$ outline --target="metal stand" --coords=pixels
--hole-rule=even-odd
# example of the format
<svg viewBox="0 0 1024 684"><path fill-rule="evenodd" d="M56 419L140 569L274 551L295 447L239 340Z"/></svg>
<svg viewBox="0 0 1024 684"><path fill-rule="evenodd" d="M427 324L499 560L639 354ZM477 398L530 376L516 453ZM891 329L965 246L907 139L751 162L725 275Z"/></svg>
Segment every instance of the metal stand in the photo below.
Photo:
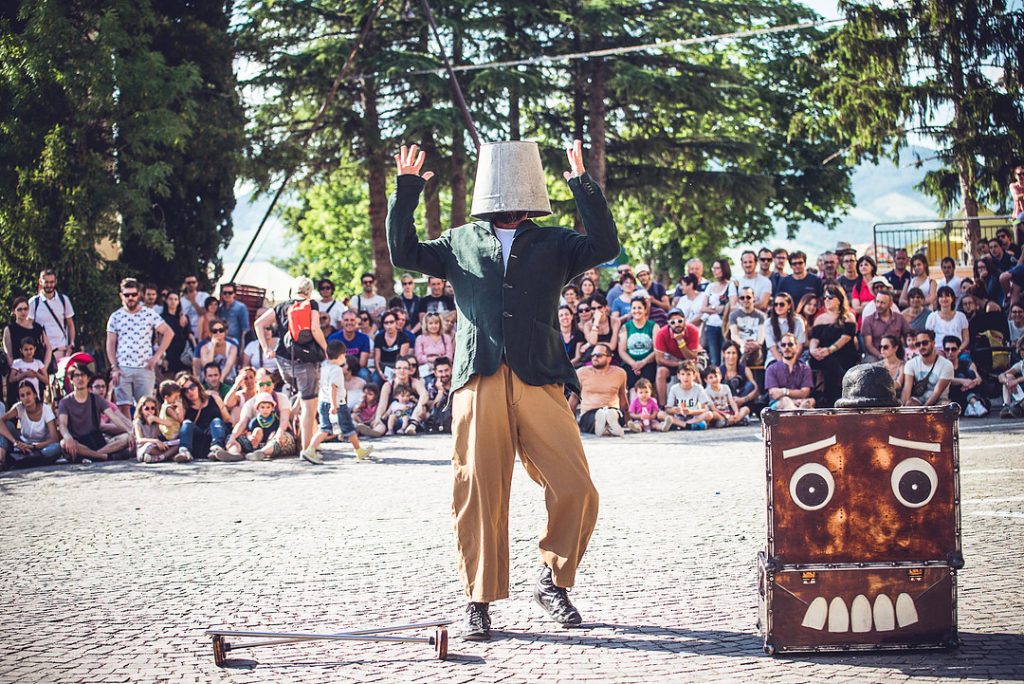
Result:
<svg viewBox="0 0 1024 684"><path fill-rule="evenodd" d="M448 634L446 625L451 621L435 621L361 630L332 634L299 633L225 630L207 630L206 634L212 636L214 660L217 667L225 667L228 652L242 649L319 640L346 641L366 641L412 643L425 643L434 647L437 659L446 661L448 653ZM424 637L387 636L388 633L411 630L432 628L436 628L434 636ZM239 637L271 640L234 644L226 641L225 637Z"/></svg>

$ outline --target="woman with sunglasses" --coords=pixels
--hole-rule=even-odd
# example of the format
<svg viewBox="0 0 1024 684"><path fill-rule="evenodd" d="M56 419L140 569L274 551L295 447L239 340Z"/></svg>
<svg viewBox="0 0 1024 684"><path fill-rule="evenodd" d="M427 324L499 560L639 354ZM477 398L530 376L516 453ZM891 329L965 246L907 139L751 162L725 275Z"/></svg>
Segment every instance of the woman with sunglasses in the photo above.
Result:
<svg viewBox="0 0 1024 684"><path fill-rule="evenodd" d="M925 294L925 307L931 308L935 305L937 284L931 277L927 258L922 254L915 254L911 259L911 276L905 284L900 295L899 303L901 307L909 306L909 291L916 288Z"/></svg>
<svg viewBox="0 0 1024 684"><path fill-rule="evenodd" d="M783 359L779 343L785 333L792 333L797 339L796 356L800 357L806 344L806 328L803 318L795 313L792 298L787 292L781 292L773 296L768 320L765 326L765 344L768 350L765 366Z"/></svg>
<svg viewBox="0 0 1024 684"><path fill-rule="evenodd" d="M611 316L605 297L599 293L583 300L579 308L584 310L580 313L579 327L587 343L582 347L582 365L590 364L590 359L595 345L602 343L608 344L610 349L618 349L618 336L621 324Z"/></svg>
<svg viewBox="0 0 1024 684"><path fill-rule="evenodd" d="M808 337L808 344L811 368L822 373L824 380L823 401L817 405L823 408L832 408L836 399L842 395L842 381L846 371L858 362L860 356L855 344L856 330L856 320L854 314L848 309L845 294L842 288L835 284L827 284L824 289L823 298L825 310L816 320Z"/></svg>
<svg viewBox="0 0 1024 684"><path fill-rule="evenodd" d="M0 417L0 422L3 428L0 432L0 470L5 469L9 466L28 467L54 465L62 456L55 415L49 404L41 402L34 385L26 380L19 384L17 390L18 402ZM17 421L17 430L11 434L8 429L8 421Z"/></svg>
<svg viewBox="0 0 1024 684"><path fill-rule="evenodd" d="M37 358L43 361L44 368L49 368L52 352L44 327L30 320L28 300L22 296L18 296L13 301L12 306L13 318L3 331L3 349L7 359L8 368L12 367L16 359L20 357L21 341L27 338L32 339L35 344ZM16 385L8 388L8 396L12 397L17 395Z"/></svg>
<svg viewBox="0 0 1024 684"><path fill-rule="evenodd" d="M220 366L223 380L227 382L232 382L235 376L238 358L238 349L233 340L229 340L227 336L227 322L218 318L210 325L209 329L211 336L200 348L198 363L199 368L203 368L209 363L214 362Z"/></svg>
<svg viewBox="0 0 1024 684"><path fill-rule="evenodd" d="M195 458L204 458L209 457L219 460L239 460L229 458L225 446L230 415L218 393L208 394L195 375L183 374L177 380L182 389L182 399L184 407L184 420L181 425L179 436L181 447L185 449Z"/></svg>
<svg viewBox="0 0 1024 684"><path fill-rule="evenodd" d="M901 396L903 383L905 379L904 372L904 348L898 335L886 334L880 337L878 348L882 359L876 363L885 368L895 383L897 392L897 396Z"/></svg>

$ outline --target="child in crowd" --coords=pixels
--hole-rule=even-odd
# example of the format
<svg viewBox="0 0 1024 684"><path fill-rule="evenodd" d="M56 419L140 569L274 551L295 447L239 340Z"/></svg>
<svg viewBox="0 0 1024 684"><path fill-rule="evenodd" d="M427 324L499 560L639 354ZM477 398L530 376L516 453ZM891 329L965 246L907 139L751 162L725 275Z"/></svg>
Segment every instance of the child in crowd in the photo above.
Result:
<svg viewBox="0 0 1024 684"><path fill-rule="evenodd" d="M174 380L165 380L159 384L158 393L162 403L159 412L159 430L164 441L175 441L179 439L180 428L184 418L184 410L180 386ZM191 454L187 448L179 446L178 455L174 458L178 462L186 462L192 460Z"/></svg>
<svg viewBox="0 0 1024 684"><path fill-rule="evenodd" d="M138 462L149 463L157 463L162 462L173 456L175 461L182 462L192 459L179 452L179 439L165 440L161 432L162 422L158 414L159 406L153 397L147 396L140 399L137 404L133 423L133 427L136 443L136 454Z"/></svg>
<svg viewBox="0 0 1024 684"><path fill-rule="evenodd" d="M718 366L710 366L705 373L705 391L712 403L713 421L712 426L718 428L739 425L748 425L750 410L748 406L738 407L730 387L722 384L722 373Z"/></svg>
<svg viewBox="0 0 1024 684"><path fill-rule="evenodd" d="M386 427L376 419L376 415L380 398L380 387L374 383L364 384L362 400L355 410L354 421L357 432L361 435L376 437L382 436L386 432Z"/></svg>
<svg viewBox="0 0 1024 684"><path fill-rule="evenodd" d="M627 423L627 428L634 432L668 431L672 427L672 422L664 411L660 410L657 400L653 398L653 386L647 378L640 378L634 387L635 396L629 407L629 419Z"/></svg>
<svg viewBox="0 0 1024 684"><path fill-rule="evenodd" d="M35 389L38 397L42 397L42 389L49 380L42 360L34 357L37 351L34 339L27 337L22 339L19 351L21 356L13 361L8 379L12 386L16 387L24 380L29 381Z"/></svg>
<svg viewBox="0 0 1024 684"><path fill-rule="evenodd" d="M303 459L315 464L323 464L323 459L317 452L317 446L334 436L333 422L337 423L337 428L343 437L349 441L355 451L357 461L369 457L373 447L362 447L352 418L352 414L347 402L344 372L341 366L346 363L346 346L342 340L335 339L327 343L327 359L321 364L318 403L320 430L314 437L307 449L300 454Z"/></svg>
<svg viewBox="0 0 1024 684"><path fill-rule="evenodd" d="M681 429L700 430L706 430L714 415L711 409L711 401L704 389L696 380L698 376L695 364L689 360L680 365L677 372L679 383L673 386L669 392L666 409L674 426Z"/></svg>
<svg viewBox="0 0 1024 684"><path fill-rule="evenodd" d="M916 342L917 333L909 328L905 336L904 345L904 363L919 355L918 354Z"/></svg>
<svg viewBox="0 0 1024 684"><path fill-rule="evenodd" d="M415 434L416 426L412 424L412 413L416 404L412 388L406 383L394 385L394 399L388 407L383 417L386 421L388 434L396 434L400 432L406 434Z"/></svg>
<svg viewBox="0 0 1024 684"><path fill-rule="evenodd" d="M271 458L272 452L269 446L269 438L281 428L280 417L276 399L273 394L268 392L264 392L256 395L253 400L255 405L255 414L248 423L246 433L238 436L234 443L229 445L228 451L233 454L256 454L266 460Z"/></svg>

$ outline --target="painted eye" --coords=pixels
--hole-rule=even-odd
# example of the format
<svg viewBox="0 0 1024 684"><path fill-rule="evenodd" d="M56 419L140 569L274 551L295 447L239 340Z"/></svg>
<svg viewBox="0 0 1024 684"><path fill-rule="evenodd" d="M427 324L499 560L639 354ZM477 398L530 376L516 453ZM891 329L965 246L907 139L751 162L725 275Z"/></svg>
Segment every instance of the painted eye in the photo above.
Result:
<svg viewBox="0 0 1024 684"><path fill-rule="evenodd" d="M901 504L910 508L919 508L927 504L933 498L938 482L937 473L932 465L925 460L917 457L913 457L901 461L893 470L891 477L891 486L894 494Z"/></svg>
<svg viewBox="0 0 1024 684"><path fill-rule="evenodd" d="M829 470L819 463L808 463L799 467L792 475L790 481L790 491L793 501L801 508L808 511L814 511L823 508L831 499L834 493L835 486L834 479Z"/></svg>

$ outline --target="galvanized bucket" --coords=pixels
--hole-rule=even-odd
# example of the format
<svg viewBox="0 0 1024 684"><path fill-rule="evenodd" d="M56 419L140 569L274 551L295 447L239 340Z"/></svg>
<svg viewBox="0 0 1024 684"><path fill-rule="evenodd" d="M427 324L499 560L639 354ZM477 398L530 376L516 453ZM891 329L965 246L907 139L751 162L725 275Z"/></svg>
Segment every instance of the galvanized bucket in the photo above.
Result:
<svg viewBox="0 0 1024 684"><path fill-rule="evenodd" d="M544 175L537 144L529 141L505 141L483 144L480 149L471 213L476 218L487 219L496 214L508 212L526 212L529 217L545 216L552 213L547 193Z"/></svg>

